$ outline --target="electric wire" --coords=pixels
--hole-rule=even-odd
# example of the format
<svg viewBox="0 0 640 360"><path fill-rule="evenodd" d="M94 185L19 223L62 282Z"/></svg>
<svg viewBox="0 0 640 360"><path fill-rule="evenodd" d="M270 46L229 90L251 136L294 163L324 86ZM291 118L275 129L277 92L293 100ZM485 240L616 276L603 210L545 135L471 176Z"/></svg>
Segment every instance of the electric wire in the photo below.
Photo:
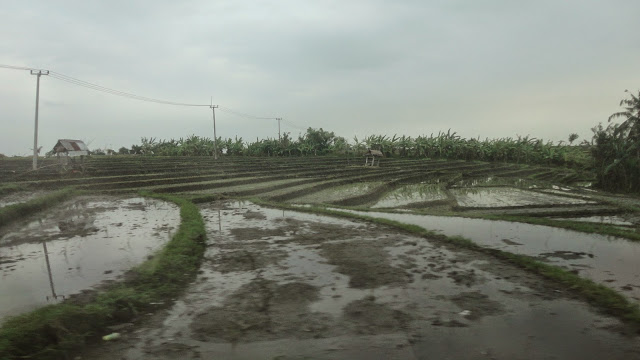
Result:
<svg viewBox="0 0 640 360"><path fill-rule="evenodd" d="M87 88L92 90L110 94L135 100L168 105L192 107L210 107L212 104L202 104L175 102L142 96L102 86L79 79L54 71L49 71L49 77L71 84ZM219 106L219 110L227 113L246 118L260 120L277 120L277 117L266 117L256 116L230 109L230 108ZM0 64L0 68L3 68L17 70L41 70L34 68ZM303 130L305 130L296 126L285 120L290 126Z"/></svg>
<svg viewBox="0 0 640 360"><path fill-rule="evenodd" d="M218 107L221 111L229 113L237 116L251 119L264 120L276 120L279 118L273 117L261 117L248 114L240 112L221 106Z"/></svg>
<svg viewBox="0 0 640 360"><path fill-rule="evenodd" d="M142 96L101 86L96 84L91 83L56 72L50 70L49 76L56 79L76 85L94 90L103 92L118 96L142 101L175 106L200 107L209 107L211 104L203 104L185 103L163 100Z"/></svg>
<svg viewBox="0 0 640 360"><path fill-rule="evenodd" d="M307 129L301 127L296 125L289 121L283 119L282 121L289 126L302 131L306 131Z"/></svg>
<svg viewBox="0 0 640 360"><path fill-rule="evenodd" d="M22 67L9 65L0 64L0 68L4 68L18 70L40 70L38 69L26 67Z"/></svg>

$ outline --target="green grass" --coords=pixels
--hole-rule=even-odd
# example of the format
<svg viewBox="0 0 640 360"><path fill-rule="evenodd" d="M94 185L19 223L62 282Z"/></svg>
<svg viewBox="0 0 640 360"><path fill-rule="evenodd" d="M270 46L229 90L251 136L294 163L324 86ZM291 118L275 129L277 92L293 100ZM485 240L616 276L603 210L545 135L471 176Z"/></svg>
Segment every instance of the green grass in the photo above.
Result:
<svg viewBox="0 0 640 360"><path fill-rule="evenodd" d="M0 185L0 196L6 195L11 193L20 191L25 190L25 187L21 185L10 183L6 184Z"/></svg>
<svg viewBox="0 0 640 360"><path fill-rule="evenodd" d="M578 295L600 310L618 318L631 326L636 330L640 330L640 307L616 291L567 271L559 267L541 262L532 257L483 247L463 237L450 237L430 231L419 226L408 224L386 219L332 210L320 207L296 207L284 204L268 202L257 199L250 200L261 205L296 211L363 220L392 227L436 241L440 241L487 254L506 261L524 269L542 276L556 283L571 292Z"/></svg>
<svg viewBox="0 0 640 360"><path fill-rule="evenodd" d="M0 227L4 226L11 222L51 207L60 203L72 197L78 193L77 191L71 188L65 188L43 196L38 197L26 202L10 205L0 208Z"/></svg>
<svg viewBox="0 0 640 360"><path fill-rule="evenodd" d="M85 343L88 339L105 334L106 326L132 320L139 313L153 307L152 302L163 302L179 294L196 275L204 253L206 233L203 220L196 206L189 201L176 196L140 193L144 196L173 202L180 206L181 223L178 230L169 243L150 260L133 269L123 282L111 286L96 295L91 301L83 303L66 302L48 306L8 319L0 329L0 359L51 359L64 358L67 351L77 348Z"/></svg>

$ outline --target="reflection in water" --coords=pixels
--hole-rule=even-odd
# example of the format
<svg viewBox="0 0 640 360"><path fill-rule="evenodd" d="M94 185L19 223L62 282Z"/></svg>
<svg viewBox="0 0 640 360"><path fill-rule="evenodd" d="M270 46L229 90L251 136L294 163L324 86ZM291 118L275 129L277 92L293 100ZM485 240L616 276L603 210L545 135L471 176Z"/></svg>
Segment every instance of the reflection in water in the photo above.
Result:
<svg viewBox="0 0 640 360"><path fill-rule="evenodd" d="M49 282L51 290L52 295L51 298L49 296L45 296L47 301L53 300L57 300L58 299L58 295L56 293L54 284L53 279L50 262L47 248L46 241L43 241L42 243L44 251L44 255L49 279ZM65 299L65 295L61 295L61 299Z"/></svg>
<svg viewBox="0 0 640 360"><path fill-rule="evenodd" d="M485 187L481 188L456 188L450 190L460 207L480 208L487 207L511 207L541 205L564 205L587 204L593 204L596 202L587 200L549 194L527 190L505 187Z"/></svg>
<svg viewBox="0 0 640 360"><path fill-rule="evenodd" d="M447 198L447 194L446 190L442 184L413 184L402 186L392 191L387 194L375 204L371 208L399 207L415 203L419 203L431 201L443 200Z"/></svg>
<svg viewBox="0 0 640 360"><path fill-rule="evenodd" d="M604 235L583 233L564 229L538 225L479 219L409 214L398 214L379 212L364 212L340 209L340 211L387 219L415 225L450 236L461 236L471 240L482 246L534 257L541 261L566 268L596 282L624 293L628 297L640 302L640 264L637 260L640 256L640 247L637 243L623 239Z"/></svg>

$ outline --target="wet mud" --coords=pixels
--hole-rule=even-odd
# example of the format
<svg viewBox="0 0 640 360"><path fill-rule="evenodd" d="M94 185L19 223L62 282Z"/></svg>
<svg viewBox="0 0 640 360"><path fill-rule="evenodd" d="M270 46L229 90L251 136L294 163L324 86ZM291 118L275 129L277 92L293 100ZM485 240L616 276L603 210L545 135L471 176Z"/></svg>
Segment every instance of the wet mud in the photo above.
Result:
<svg viewBox="0 0 640 360"><path fill-rule="evenodd" d="M534 257L554 265L558 265L582 276L617 290L624 290L624 294L634 301L640 301L640 263L636 262L640 254L640 243L605 235L591 234L546 226L478 219L407 214L397 214L378 212L356 212L364 215L384 218L419 226L442 233L448 236L462 236L471 240L479 245Z"/></svg>
<svg viewBox="0 0 640 360"><path fill-rule="evenodd" d="M393 246L393 241L355 241L340 243L335 243L323 244L321 247L320 255L326 258L331 265L336 265L335 271L344 275L349 276L349 286L354 288L363 289L368 289L375 288L386 285L389 286L405 284L411 276L402 269L397 267L391 266L388 252L384 250L384 246Z"/></svg>
<svg viewBox="0 0 640 360"><path fill-rule="evenodd" d="M133 329L123 331L121 341L91 346L77 356L94 359L192 359L203 358L256 359L448 359L464 359L631 358L640 356L640 339L619 332L624 326L617 320L599 314L555 285L522 270L484 255L396 232L392 229L367 223L264 208L248 203L214 203L202 205L201 210L207 223L208 245L205 261L197 278L171 307L152 316L142 316Z"/></svg>

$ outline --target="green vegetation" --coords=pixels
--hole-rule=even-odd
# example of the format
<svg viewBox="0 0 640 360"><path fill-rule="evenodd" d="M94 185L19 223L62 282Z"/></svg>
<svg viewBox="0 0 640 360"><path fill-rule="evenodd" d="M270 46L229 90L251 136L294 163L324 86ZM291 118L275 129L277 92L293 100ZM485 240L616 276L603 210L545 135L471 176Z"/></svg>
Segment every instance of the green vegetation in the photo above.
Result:
<svg viewBox="0 0 640 360"><path fill-rule="evenodd" d="M3 226L13 221L46 209L58 204L61 202L66 200L77 194L77 191L71 188L66 188L43 196L38 197L27 202L10 205L0 208L0 226Z"/></svg>
<svg viewBox="0 0 640 360"><path fill-rule="evenodd" d="M359 140L356 136L351 144L344 138L322 129L308 128L305 134L299 136L297 140L291 138L289 133L285 133L281 139L258 139L254 142L245 142L242 138L226 139L218 138L218 150L220 154L239 156L287 156L330 155L353 156L360 155L368 149L381 150L387 157L447 159L457 159L471 161L489 161L512 162L524 164L533 164L574 166L585 168L590 166L589 144L575 145L561 143L555 144L530 137L504 138L491 140L465 139L450 131L428 136L420 136L413 138L409 136L398 136L372 135ZM191 136L186 139L159 141L153 138L141 138L141 145L132 145L131 150L121 149L119 153L126 153L168 156L212 156L214 150L213 141L208 138ZM576 139L573 133L569 139L571 144Z"/></svg>
<svg viewBox="0 0 640 360"><path fill-rule="evenodd" d="M601 124L593 128L595 145L592 149L592 153L597 181L599 187L609 191L640 192L640 90L637 96L629 92L631 99L624 99L620 102L620 106L624 106L626 110L614 114L609 117L609 122L617 118L625 118L621 124L609 124L605 129Z"/></svg>
<svg viewBox="0 0 640 360"><path fill-rule="evenodd" d="M25 190L25 187L17 184L8 183L10 184L4 184L0 185L0 196L6 195L12 193L20 191Z"/></svg>
<svg viewBox="0 0 640 360"><path fill-rule="evenodd" d="M135 315L152 307L151 303L164 301L179 294L196 275L205 249L205 229L203 220L194 204L180 197L147 193L141 195L173 202L180 206L181 223L177 232L163 250L152 259L132 270L124 282L113 285L102 291L87 302L70 300L63 303L44 307L29 313L16 316L7 320L0 329L0 359L55 359L67 356L65 352L84 344L86 340L104 334L107 326L131 320Z"/></svg>
<svg viewBox="0 0 640 360"><path fill-rule="evenodd" d="M605 312L622 320L636 329L640 329L640 306L627 300L624 296L609 288L574 274L559 267L543 263L531 257L483 247L467 239L460 237L448 237L428 230L418 226L385 219L326 209L319 207L296 207L279 203L270 203L255 199L251 200L262 205L297 211L357 219L394 227L408 232L412 234L447 243L491 255L499 259L507 261L515 265L544 277L556 283L564 289L581 296L594 306Z"/></svg>

